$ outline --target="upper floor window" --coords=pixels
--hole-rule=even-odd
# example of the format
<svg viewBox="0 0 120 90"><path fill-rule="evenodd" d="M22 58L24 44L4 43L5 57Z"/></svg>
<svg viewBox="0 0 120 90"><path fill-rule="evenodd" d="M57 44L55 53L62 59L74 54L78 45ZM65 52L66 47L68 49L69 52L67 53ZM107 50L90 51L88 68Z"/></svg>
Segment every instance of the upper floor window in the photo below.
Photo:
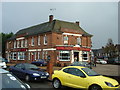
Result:
<svg viewBox="0 0 120 90"><path fill-rule="evenodd" d="M17 44L15 40L14 42L14 47L15 49Z"/></svg>
<svg viewBox="0 0 120 90"><path fill-rule="evenodd" d="M17 47L18 49L20 45L20 41L18 39L17 43Z"/></svg>
<svg viewBox="0 0 120 90"><path fill-rule="evenodd" d="M64 44L68 44L68 36L64 36L63 40L64 38Z"/></svg>
<svg viewBox="0 0 120 90"><path fill-rule="evenodd" d="M32 37L31 42L31 46L34 46L34 37Z"/></svg>
<svg viewBox="0 0 120 90"><path fill-rule="evenodd" d="M79 36L77 39L77 44L80 45L81 45L81 38Z"/></svg>
<svg viewBox="0 0 120 90"><path fill-rule="evenodd" d="M21 47L25 46L24 45L24 40L21 40Z"/></svg>
<svg viewBox="0 0 120 90"><path fill-rule="evenodd" d="M44 39L44 45L47 45L47 36L45 34Z"/></svg>
<svg viewBox="0 0 120 90"><path fill-rule="evenodd" d="M25 39L25 47L27 47L27 39Z"/></svg>
<svg viewBox="0 0 120 90"><path fill-rule="evenodd" d="M40 36L38 36L38 45L40 45Z"/></svg>

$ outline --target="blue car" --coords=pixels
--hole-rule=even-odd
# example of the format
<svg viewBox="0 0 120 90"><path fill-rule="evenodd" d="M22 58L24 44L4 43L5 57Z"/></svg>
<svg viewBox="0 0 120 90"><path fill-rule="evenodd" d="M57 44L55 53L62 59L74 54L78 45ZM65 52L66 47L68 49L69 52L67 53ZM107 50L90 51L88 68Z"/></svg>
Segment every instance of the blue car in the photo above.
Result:
<svg viewBox="0 0 120 90"><path fill-rule="evenodd" d="M49 75L48 73L39 68L35 65L27 63L21 63L17 64L14 66L10 66L9 69L10 73L11 72L16 76L21 79L25 79L27 81L31 81L35 80L36 81L40 80L44 80L48 79Z"/></svg>
<svg viewBox="0 0 120 90"><path fill-rule="evenodd" d="M0 77L1 75L0 80L1 83L0 88L2 90L30 90L30 88L31 88L28 84L24 83L16 77L11 73L10 72L0 68Z"/></svg>
<svg viewBox="0 0 120 90"><path fill-rule="evenodd" d="M33 64L34 64L38 66L46 66L47 64L47 62L43 59L39 59L30 63Z"/></svg>

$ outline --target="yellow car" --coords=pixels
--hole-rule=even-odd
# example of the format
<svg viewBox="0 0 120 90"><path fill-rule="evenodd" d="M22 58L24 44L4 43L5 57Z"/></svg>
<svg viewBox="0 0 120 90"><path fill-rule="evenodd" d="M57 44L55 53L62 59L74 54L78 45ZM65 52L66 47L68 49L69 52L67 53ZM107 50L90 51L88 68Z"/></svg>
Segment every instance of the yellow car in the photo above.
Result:
<svg viewBox="0 0 120 90"><path fill-rule="evenodd" d="M96 72L91 69L85 67L79 66L67 66L69 67L65 67L60 70L55 70L53 75L52 76L53 83L52 83L54 88L57 88L55 89L61 88L62 84L64 86L75 88L78 88L91 90L120 90L119 87L120 89L120 87L119 83L115 80L111 78L107 77L101 75L96 73Z"/></svg>

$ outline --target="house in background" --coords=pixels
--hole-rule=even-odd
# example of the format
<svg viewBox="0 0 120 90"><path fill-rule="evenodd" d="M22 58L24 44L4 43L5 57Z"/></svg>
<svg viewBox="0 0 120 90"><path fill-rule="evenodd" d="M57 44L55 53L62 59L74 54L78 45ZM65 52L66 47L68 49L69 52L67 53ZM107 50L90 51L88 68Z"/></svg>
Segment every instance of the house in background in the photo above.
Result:
<svg viewBox="0 0 120 90"><path fill-rule="evenodd" d="M104 58L102 59L106 58L110 58L110 53L105 52L104 47L103 47L99 49L94 49L92 50L94 54L94 56L97 56L97 58ZM110 52L112 53L112 57L116 58L114 57L120 57L120 44L115 44L114 46L115 50Z"/></svg>
<svg viewBox="0 0 120 90"><path fill-rule="evenodd" d="M58 63L60 64L67 63L71 63L75 61L74 57L78 61L87 61L90 59L91 43L91 39L92 35L86 32L79 26L79 22L75 22L75 23L58 20L53 20L53 15L50 15L49 17L49 21L41 24L30 27L20 30L11 38L7 40L6 45L6 58L12 62L18 63L21 62L29 62L29 63L38 59L47 59L48 56L50 56L50 58L53 62L54 64Z"/></svg>

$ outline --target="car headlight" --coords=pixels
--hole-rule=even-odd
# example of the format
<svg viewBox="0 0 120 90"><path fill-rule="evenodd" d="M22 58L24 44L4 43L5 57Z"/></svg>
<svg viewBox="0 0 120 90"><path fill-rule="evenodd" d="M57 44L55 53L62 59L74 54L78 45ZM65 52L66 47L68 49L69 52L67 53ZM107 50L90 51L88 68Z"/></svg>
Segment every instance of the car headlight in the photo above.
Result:
<svg viewBox="0 0 120 90"><path fill-rule="evenodd" d="M33 73L34 76L41 76L37 73Z"/></svg>
<svg viewBox="0 0 120 90"><path fill-rule="evenodd" d="M49 76L49 73L46 72L46 75Z"/></svg>
<svg viewBox="0 0 120 90"><path fill-rule="evenodd" d="M111 87L115 87L110 83L108 82L105 82L106 85Z"/></svg>

